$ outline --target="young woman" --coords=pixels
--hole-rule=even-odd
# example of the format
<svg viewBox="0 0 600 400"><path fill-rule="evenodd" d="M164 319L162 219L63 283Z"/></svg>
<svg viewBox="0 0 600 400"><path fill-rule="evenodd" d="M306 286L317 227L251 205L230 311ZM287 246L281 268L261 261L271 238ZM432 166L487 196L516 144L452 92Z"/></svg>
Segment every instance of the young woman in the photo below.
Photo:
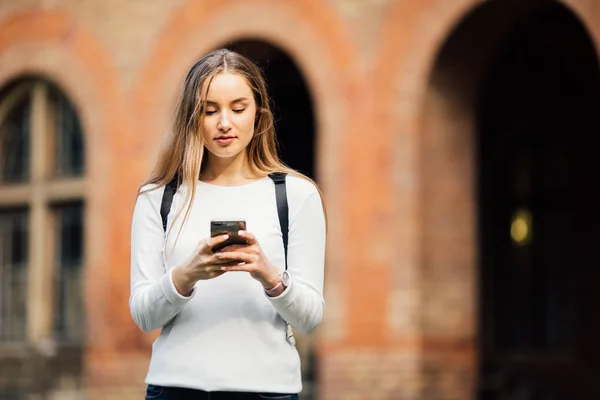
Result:
<svg viewBox="0 0 600 400"><path fill-rule="evenodd" d="M274 126L264 80L258 68L246 58L232 51L218 50L207 55L192 67L187 76L176 110L171 137L159 157L153 176L140 192L133 213L131 243L131 285L130 308L134 320L143 331L162 330L154 345L147 378L147 399L296 399L302 388L299 355L288 333L288 324L306 334L320 325L324 309L323 289L326 225L321 193L311 180L285 166L277 157ZM238 232L247 244L229 246L216 252L211 250L228 236L210 237L211 219L245 219L247 229ZM289 212L287 268L276 202L275 185L267 174L285 171ZM180 181L168 215L166 233L161 218L161 203L165 186L174 180Z"/></svg>

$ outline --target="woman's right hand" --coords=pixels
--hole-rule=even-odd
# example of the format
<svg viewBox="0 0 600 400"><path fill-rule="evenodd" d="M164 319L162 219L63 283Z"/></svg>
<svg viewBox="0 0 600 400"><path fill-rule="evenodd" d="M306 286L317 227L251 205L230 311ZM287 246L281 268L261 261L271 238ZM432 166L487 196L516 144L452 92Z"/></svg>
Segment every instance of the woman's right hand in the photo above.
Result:
<svg viewBox="0 0 600 400"><path fill-rule="evenodd" d="M173 268L172 275L173 282L177 290L181 295L186 296L190 295L195 283L200 280L206 280L215 278L226 272L221 269L224 264L222 259L218 259L213 252L212 248L228 239L229 235L222 235L208 239L203 239L198 245L189 259L181 265Z"/></svg>

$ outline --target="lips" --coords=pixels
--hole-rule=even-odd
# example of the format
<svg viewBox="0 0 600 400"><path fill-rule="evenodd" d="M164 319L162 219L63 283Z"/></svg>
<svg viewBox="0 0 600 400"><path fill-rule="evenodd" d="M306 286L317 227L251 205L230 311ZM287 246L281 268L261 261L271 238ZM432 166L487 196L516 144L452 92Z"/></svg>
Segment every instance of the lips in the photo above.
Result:
<svg viewBox="0 0 600 400"><path fill-rule="evenodd" d="M236 136L226 135L222 135L224 136L220 136L214 139L216 142L222 145L226 145L231 143L232 142L236 139Z"/></svg>

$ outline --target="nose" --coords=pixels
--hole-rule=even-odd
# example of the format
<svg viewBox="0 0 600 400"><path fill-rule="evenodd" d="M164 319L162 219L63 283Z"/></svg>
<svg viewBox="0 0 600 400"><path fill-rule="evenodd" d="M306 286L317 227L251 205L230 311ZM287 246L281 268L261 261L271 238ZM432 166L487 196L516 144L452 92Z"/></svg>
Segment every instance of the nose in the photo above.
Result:
<svg viewBox="0 0 600 400"><path fill-rule="evenodd" d="M218 124L217 128L220 130L225 131L229 131L227 130L231 129L231 124L228 112L226 111L225 111L221 113L221 117Z"/></svg>

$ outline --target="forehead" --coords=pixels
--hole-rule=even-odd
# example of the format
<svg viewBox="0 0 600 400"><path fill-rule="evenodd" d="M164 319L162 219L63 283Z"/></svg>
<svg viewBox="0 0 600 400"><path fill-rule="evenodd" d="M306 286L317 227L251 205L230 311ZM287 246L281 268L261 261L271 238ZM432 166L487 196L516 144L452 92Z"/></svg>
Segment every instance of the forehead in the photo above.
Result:
<svg viewBox="0 0 600 400"><path fill-rule="evenodd" d="M227 102L244 97L251 99L253 98L252 91L245 78L239 74L227 72L219 72L212 80L208 88L207 97L207 101L218 102Z"/></svg>

